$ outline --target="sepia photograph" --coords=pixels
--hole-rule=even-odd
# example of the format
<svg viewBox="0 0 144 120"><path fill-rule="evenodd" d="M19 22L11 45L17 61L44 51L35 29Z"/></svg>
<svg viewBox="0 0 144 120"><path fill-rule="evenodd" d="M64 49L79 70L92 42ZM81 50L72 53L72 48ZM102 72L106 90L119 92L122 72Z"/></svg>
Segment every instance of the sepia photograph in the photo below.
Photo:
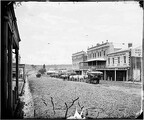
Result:
<svg viewBox="0 0 144 120"><path fill-rule="evenodd" d="M143 12L144 14L143 0L135 0L131 1L119 0L108 1L102 0L78 1L61 1L49 0L35 1L25 0L23 1L1 1L1 84L1 119L84 119L143 119L143 96L144 62L144 29Z"/></svg>

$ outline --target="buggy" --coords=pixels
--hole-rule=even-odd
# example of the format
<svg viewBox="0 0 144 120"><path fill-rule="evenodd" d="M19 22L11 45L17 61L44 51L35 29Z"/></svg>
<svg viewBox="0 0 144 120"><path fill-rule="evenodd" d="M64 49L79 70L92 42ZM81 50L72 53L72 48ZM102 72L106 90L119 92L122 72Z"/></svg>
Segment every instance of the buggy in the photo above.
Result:
<svg viewBox="0 0 144 120"><path fill-rule="evenodd" d="M86 82L88 83L99 84L99 82L103 74L102 72L98 71L89 71L87 72L88 78Z"/></svg>

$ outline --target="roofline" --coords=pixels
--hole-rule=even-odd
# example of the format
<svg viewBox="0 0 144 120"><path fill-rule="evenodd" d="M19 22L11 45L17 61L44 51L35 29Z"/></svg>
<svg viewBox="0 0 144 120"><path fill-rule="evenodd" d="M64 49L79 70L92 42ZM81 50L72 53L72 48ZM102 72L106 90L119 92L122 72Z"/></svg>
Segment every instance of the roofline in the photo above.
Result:
<svg viewBox="0 0 144 120"><path fill-rule="evenodd" d="M129 51L131 51L131 48L128 49L117 51L110 53L106 54L109 55L119 53Z"/></svg>
<svg viewBox="0 0 144 120"><path fill-rule="evenodd" d="M105 43L91 47L86 50L89 51L95 49L100 49L98 48L107 47L105 46L109 47L108 46L113 44L113 42L109 42Z"/></svg>
<svg viewBox="0 0 144 120"><path fill-rule="evenodd" d="M21 41L18 28L17 21L17 20L14 9L13 4L12 6L12 14L14 18L14 22L17 33L19 41ZM14 5L14 2L13 3Z"/></svg>
<svg viewBox="0 0 144 120"><path fill-rule="evenodd" d="M86 53L86 52L82 50L82 51L71 54L73 55L71 56L78 55L81 53Z"/></svg>

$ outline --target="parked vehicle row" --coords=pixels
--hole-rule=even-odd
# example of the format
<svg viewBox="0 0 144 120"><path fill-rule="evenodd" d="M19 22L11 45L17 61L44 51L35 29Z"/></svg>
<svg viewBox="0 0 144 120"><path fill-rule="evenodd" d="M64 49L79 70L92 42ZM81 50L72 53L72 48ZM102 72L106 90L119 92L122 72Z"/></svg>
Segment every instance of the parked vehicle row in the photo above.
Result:
<svg viewBox="0 0 144 120"><path fill-rule="evenodd" d="M103 74L102 72L98 71L88 71L86 75L78 75L75 73L53 73L49 76L51 77L60 78L64 80L73 81L84 82L96 84L99 84L99 82Z"/></svg>

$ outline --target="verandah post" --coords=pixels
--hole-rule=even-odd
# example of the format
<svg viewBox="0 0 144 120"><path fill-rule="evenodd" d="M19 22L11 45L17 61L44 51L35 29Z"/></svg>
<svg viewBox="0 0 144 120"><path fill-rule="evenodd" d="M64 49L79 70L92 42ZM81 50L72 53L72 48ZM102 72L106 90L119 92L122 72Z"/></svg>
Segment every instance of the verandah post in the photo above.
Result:
<svg viewBox="0 0 144 120"><path fill-rule="evenodd" d="M18 58L19 53L18 48L15 49L16 55L16 96L17 100L19 96L18 88L19 84L18 86L19 78L19 70L18 63L19 65L18 61L19 63Z"/></svg>

